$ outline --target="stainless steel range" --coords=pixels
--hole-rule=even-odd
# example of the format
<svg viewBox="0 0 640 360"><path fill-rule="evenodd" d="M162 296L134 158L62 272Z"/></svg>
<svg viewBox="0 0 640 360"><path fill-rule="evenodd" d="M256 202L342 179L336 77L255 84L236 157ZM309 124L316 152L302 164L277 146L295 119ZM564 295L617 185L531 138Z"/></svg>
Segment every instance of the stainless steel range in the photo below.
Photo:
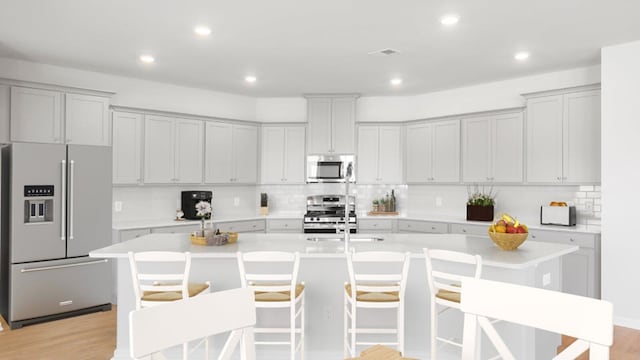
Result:
<svg viewBox="0 0 640 360"><path fill-rule="evenodd" d="M307 197L307 211L304 217L304 221L303 225L304 233L344 233L344 227L345 201L345 195L315 195ZM349 223L350 233L357 233L357 218L355 212L355 199L351 197L349 208Z"/></svg>

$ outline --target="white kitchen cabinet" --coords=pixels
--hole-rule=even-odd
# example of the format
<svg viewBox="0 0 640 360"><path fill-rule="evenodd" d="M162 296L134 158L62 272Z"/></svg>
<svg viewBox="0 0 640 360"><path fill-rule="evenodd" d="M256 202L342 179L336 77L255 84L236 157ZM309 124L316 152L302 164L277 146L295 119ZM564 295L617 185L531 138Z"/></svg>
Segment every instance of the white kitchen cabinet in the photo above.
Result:
<svg viewBox="0 0 640 360"><path fill-rule="evenodd" d="M60 91L25 87L13 86L11 90L11 140L21 142L61 143L106 146L110 146L110 135L109 98L105 96L79 94Z"/></svg>
<svg viewBox="0 0 640 360"><path fill-rule="evenodd" d="M192 223L182 225L170 226L156 227L151 229L151 233L168 233L172 234L189 233L199 230L202 226L198 223Z"/></svg>
<svg viewBox="0 0 640 360"><path fill-rule="evenodd" d="M202 159L203 153L202 134L203 122L198 120L180 119L155 115L145 115L145 140L144 183L202 183Z"/></svg>
<svg viewBox="0 0 640 360"><path fill-rule="evenodd" d="M264 126L262 132L261 184L303 184L305 181L305 127L301 126Z"/></svg>
<svg viewBox="0 0 640 360"><path fill-rule="evenodd" d="M131 113L114 111L112 115L113 133L112 133L113 173L113 184L142 184L142 167L143 115L135 113Z"/></svg>
<svg viewBox="0 0 640 360"><path fill-rule="evenodd" d="M0 143L9 143L11 138L10 127L11 111L10 113L11 90L10 86L0 84Z"/></svg>
<svg viewBox="0 0 640 360"><path fill-rule="evenodd" d="M256 126L248 125L240 125L217 122L206 122L205 131L205 182L215 184L252 184L257 182L257 152L258 134Z"/></svg>
<svg viewBox="0 0 640 360"><path fill-rule="evenodd" d="M406 126L406 183L458 183L460 179L460 120L454 119L413 124Z"/></svg>
<svg viewBox="0 0 640 360"><path fill-rule="evenodd" d="M252 220L238 221L220 222L216 222L214 219L214 227L219 230L225 232L265 232L265 220Z"/></svg>
<svg viewBox="0 0 640 360"><path fill-rule="evenodd" d="M355 120L356 96L349 96L347 97L308 97L308 123L307 150L308 154L353 154L355 151Z"/></svg>
<svg viewBox="0 0 640 360"><path fill-rule="evenodd" d="M489 115L467 118L462 120L462 173L463 182L484 183L519 183L523 181L523 117L521 111L517 113Z"/></svg>
<svg viewBox="0 0 640 360"><path fill-rule="evenodd" d="M394 230L394 219L358 219L358 232L365 233L392 233Z"/></svg>
<svg viewBox="0 0 640 360"><path fill-rule="evenodd" d="M402 183L402 128L399 126L376 126L364 125L358 127L358 137L357 168L356 179L359 184L395 184Z"/></svg>
<svg viewBox="0 0 640 360"><path fill-rule="evenodd" d="M539 241L575 245L579 246L579 251L566 255L561 258L562 264L562 291L568 293L596 298L600 298L601 294L600 269L600 263L601 259L600 250L600 236L596 234L553 231L530 229L527 241Z"/></svg>
<svg viewBox="0 0 640 360"><path fill-rule="evenodd" d="M105 97L90 95L67 93L65 96L65 137L66 143L71 144L91 145L106 146L110 146L110 134L111 126L109 116L109 99Z"/></svg>
<svg viewBox="0 0 640 360"><path fill-rule="evenodd" d="M566 183L575 184L600 183L600 132L601 127L600 112L600 90L589 90L544 96L536 95L527 99L527 118L526 122L527 142L527 183L556 184Z"/></svg>
<svg viewBox="0 0 640 360"><path fill-rule="evenodd" d="M487 221L487 225L477 225L467 224L453 223L449 225L450 233L457 234L461 234L479 236L486 236L488 239L488 228L491 223Z"/></svg>
<svg viewBox="0 0 640 360"><path fill-rule="evenodd" d="M445 223L419 220L398 219L398 231L401 233L432 233L441 234L448 233L449 224Z"/></svg>
<svg viewBox="0 0 640 360"><path fill-rule="evenodd" d="M134 239L151 233L151 229L149 228L141 228L139 229L133 229L121 230L117 232L117 240L113 243L118 243Z"/></svg>
<svg viewBox="0 0 640 360"><path fill-rule="evenodd" d="M60 143L64 143L63 130L63 105L62 101L63 97L63 93L56 91L31 88L19 87L11 87L11 140L21 142Z"/></svg>
<svg viewBox="0 0 640 360"><path fill-rule="evenodd" d="M302 216L298 218L284 219L266 219L267 233L303 233L303 221Z"/></svg>

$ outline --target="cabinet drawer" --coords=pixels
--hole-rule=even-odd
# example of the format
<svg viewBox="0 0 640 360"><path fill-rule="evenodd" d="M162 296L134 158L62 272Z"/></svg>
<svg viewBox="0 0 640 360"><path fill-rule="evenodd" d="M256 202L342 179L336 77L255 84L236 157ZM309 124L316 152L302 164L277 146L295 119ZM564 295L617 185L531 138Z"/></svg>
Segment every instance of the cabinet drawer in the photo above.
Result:
<svg viewBox="0 0 640 360"><path fill-rule="evenodd" d="M267 220L267 228L268 232L284 232L282 231L291 232L301 232L303 227L303 222L302 217L298 219L273 219Z"/></svg>
<svg viewBox="0 0 640 360"><path fill-rule="evenodd" d="M154 228L151 229L151 233L189 233L200 229L200 225L199 223L197 224L188 224L177 226L160 227Z"/></svg>
<svg viewBox="0 0 640 360"><path fill-rule="evenodd" d="M490 225L489 222L486 226L482 225L455 224L450 224L450 232L456 234L462 234L482 236L488 236L488 229Z"/></svg>
<svg viewBox="0 0 640 360"><path fill-rule="evenodd" d="M263 232L265 229L265 220L249 220L247 221L228 222L218 223L215 224L216 228L220 229L220 231L237 232Z"/></svg>
<svg viewBox="0 0 640 360"><path fill-rule="evenodd" d="M109 303L111 302L111 264L103 259L95 259L83 258L81 259L48 261L36 263L12 265L11 270L10 312L11 322L36 317L56 314Z"/></svg>
<svg viewBox="0 0 640 360"><path fill-rule="evenodd" d="M389 219L358 219L358 227L359 231L387 231L391 232L393 229L393 221L395 220Z"/></svg>
<svg viewBox="0 0 640 360"><path fill-rule="evenodd" d="M398 228L399 232L408 232L431 233L448 233L448 224L444 223L414 220L398 220Z"/></svg>
<svg viewBox="0 0 640 360"><path fill-rule="evenodd" d="M581 233L572 233L557 231L538 230L534 229L529 231L529 240L539 241L564 244L577 245L581 248L596 248L596 235Z"/></svg>
<svg viewBox="0 0 640 360"><path fill-rule="evenodd" d="M143 228L145 229L139 229L123 230L119 231L119 241L121 242L129 240L143 236L151 233L151 229L147 228Z"/></svg>

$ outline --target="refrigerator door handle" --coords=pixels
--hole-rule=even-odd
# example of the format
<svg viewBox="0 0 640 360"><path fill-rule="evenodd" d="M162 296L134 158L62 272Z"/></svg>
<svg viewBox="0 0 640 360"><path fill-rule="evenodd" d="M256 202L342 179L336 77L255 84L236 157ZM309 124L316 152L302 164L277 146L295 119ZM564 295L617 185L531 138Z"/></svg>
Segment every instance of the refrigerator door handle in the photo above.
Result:
<svg viewBox="0 0 640 360"><path fill-rule="evenodd" d="M66 166L66 160L62 160L61 183L62 184L61 188L62 192L61 197L61 240L66 240L65 234L66 232L66 174L67 169Z"/></svg>
<svg viewBox="0 0 640 360"><path fill-rule="evenodd" d="M57 265L40 267L30 268L26 268L20 269L21 273L26 273L31 272L51 270L67 268L81 266L97 264L108 262L108 259L99 259L101 260L97 260L91 261L78 263L63 265Z"/></svg>
<svg viewBox="0 0 640 360"><path fill-rule="evenodd" d="M69 228L69 241L74 239L73 231L74 233L74 160L70 160L70 168L69 191L69 217L70 221Z"/></svg>

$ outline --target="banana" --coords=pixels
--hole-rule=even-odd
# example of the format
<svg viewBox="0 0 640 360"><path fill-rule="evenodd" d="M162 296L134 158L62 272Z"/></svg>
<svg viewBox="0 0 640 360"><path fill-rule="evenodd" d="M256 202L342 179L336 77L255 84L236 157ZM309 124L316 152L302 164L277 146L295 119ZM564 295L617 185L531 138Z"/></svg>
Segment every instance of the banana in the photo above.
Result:
<svg viewBox="0 0 640 360"><path fill-rule="evenodd" d="M505 213L502 214L502 219L506 221L507 222L515 223L516 220L515 220L509 215Z"/></svg>

